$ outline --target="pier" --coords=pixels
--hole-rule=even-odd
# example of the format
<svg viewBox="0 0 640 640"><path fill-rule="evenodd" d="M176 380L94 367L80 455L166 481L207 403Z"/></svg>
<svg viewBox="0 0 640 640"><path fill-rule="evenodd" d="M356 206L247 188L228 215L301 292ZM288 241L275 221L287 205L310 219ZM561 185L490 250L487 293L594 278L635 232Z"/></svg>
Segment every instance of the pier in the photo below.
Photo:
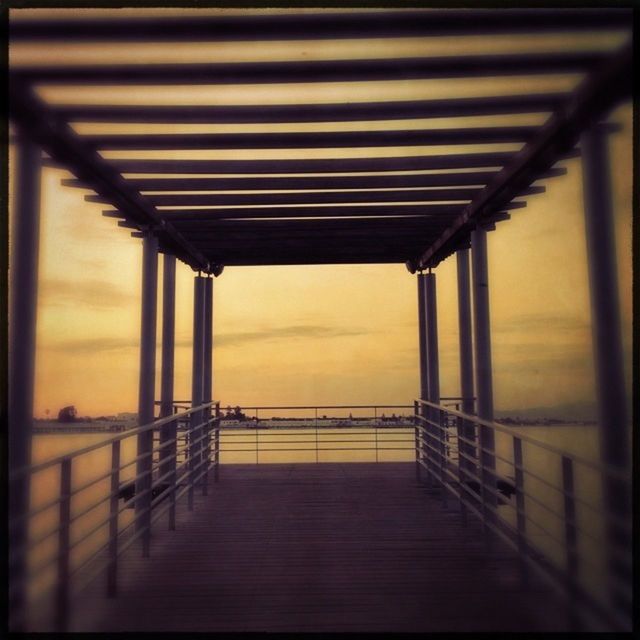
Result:
<svg viewBox="0 0 640 640"><path fill-rule="evenodd" d="M316 464L223 465L218 483L211 485L207 498L197 496L194 512L180 513L180 525L174 533L158 526L153 542L153 563L144 562L134 548L121 557L119 597L107 600L99 587L77 596L77 617L70 625L70 630L131 631L363 632L498 631L555 631L569 629L565 609L543 585L523 587L517 554L499 546L488 553L477 522L463 527L460 514L455 508L443 513L439 496L415 480L414 467L409 463L363 464ZM544 606L547 615L541 620L534 606Z"/></svg>
<svg viewBox="0 0 640 640"><path fill-rule="evenodd" d="M10 114L17 154L10 278L9 447L9 631L31 631L409 631L632 631L631 465L607 137L621 128L607 116L631 99L633 12L626 9L437 10L255 13L165 17L154 15L94 17L90 10L75 19L11 18L11 45L101 44L106 48L100 62L14 64L10 69ZM396 408L399 418L388 422L389 406L252 407L251 422L234 427L224 420L213 377L215 280L235 266L402 264L417 286L419 390ZM103 214L141 243L141 281L137 426L41 463L32 462L33 412L41 167L68 169L65 188L90 190L85 201L104 204ZM581 160L600 458L586 458L495 421L487 238L516 216L527 216L526 203L546 190L541 181L562 181L570 158ZM512 53L369 57L269 61L109 62L109 48L138 44L242 43L257 50L267 42L361 41L565 34L568 43L586 32L615 33L616 46ZM491 92L491 83L476 95L394 101L322 100L299 104L270 104L259 91L246 104L187 104L175 86L191 88L312 85L553 77L564 74L574 79L567 91ZM459 389L441 390L442 350L438 333L438 265L455 260L457 276ZM176 261L194 270L191 393L185 402L174 398ZM77 87L164 88L168 103L96 103L73 94ZM157 125L241 125L231 130L176 134ZM215 152L250 150L253 159L216 159ZM543 114L526 125L502 124L501 117ZM489 127L450 123L469 118L493 118ZM265 424L299 410L300 423ZM67 101L46 94L50 87L68 90ZM274 125L258 132L241 129L242 125ZM156 341L162 346L156 382ZM242 464L224 456L246 453ZM445 117L446 126L424 124ZM401 120L420 121L403 130Z"/></svg>

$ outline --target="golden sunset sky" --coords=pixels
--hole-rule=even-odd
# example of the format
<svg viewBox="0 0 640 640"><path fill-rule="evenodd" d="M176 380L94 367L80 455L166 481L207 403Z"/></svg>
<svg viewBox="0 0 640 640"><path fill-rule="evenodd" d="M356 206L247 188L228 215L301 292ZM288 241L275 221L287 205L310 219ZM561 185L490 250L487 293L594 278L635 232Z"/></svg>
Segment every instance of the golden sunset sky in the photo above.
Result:
<svg viewBox="0 0 640 640"><path fill-rule="evenodd" d="M214 397L226 405L411 403L418 393L417 278L400 265L261 267L228 267L214 283ZM85 190L62 187L59 181L72 175L62 169L43 169L35 405L35 416L55 415L63 405L74 404L81 416L137 411L138 357L142 242L100 214L106 206L84 202ZM527 198L527 208L513 212L511 220L498 224L488 239L495 405L498 410L595 402L580 159L561 162L569 170L566 176L544 181L548 192ZM98 44L42 46L22 44L11 47L11 65L63 62L75 63L255 60L443 55L462 53L582 49L610 49L620 43L618 34L584 34L567 39L561 34L539 36L443 38L266 43L257 48L243 43L218 43L175 46L131 45L110 48ZM319 84L177 87L182 104L264 104L417 99L566 90L576 85L576 76ZM631 222L632 182L631 106L623 105L610 116L624 128L610 137L622 320L628 386L631 366ZM511 117L465 118L365 123L322 123L287 125L149 126L146 130L163 132L373 129L526 124L542 123L540 114ZM458 342L455 256L436 268L442 395L458 395ZM480 151L478 147L435 147L187 152L191 158L282 158L351 157ZM190 397L193 271L179 262L177 280L175 398ZM51 102L174 103L175 88L45 87L40 95ZM78 125L79 133L129 131L132 125ZM168 152L104 152L105 157L178 157ZM26 19L43 11L13 10L11 19ZM15 149L10 147L10 192L14 181ZM490 145L491 150L512 150L514 145ZM159 258L159 285L162 281L162 262Z"/></svg>

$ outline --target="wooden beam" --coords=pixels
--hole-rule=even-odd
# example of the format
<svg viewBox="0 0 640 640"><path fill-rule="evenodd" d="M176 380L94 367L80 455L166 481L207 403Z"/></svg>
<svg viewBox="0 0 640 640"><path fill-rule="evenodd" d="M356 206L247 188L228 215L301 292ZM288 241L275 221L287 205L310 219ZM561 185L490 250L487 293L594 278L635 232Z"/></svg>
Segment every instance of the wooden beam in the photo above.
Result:
<svg viewBox="0 0 640 640"><path fill-rule="evenodd" d="M296 176L235 178L231 177L215 178L166 178L146 178L128 179L129 184L139 192L154 191L190 191L285 190L309 189L320 190L386 188L421 187L441 187L479 185L484 185L497 175L495 171L469 171L471 172L409 175L392 174L353 176L325 176L303 177ZM566 168L554 168L537 177L543 179L566 175ZM87 188L86 184L77 179L64 179L60 182L65 186Z"/></svg>
<svg viewBox="0 0 640 640"><path fill-rule="evenodd" d="M122 228L126 228L139 230L140 229L139 225L137 225L133 223L126 220L121 220L117 222L117 226Z"/></svg>
<svg viewBox="0 0 640 640"><path fill-rule="evenodd" d="M515 152L486 152L458 154L384 157L276 160L186 160L150 159L145 160L131 159L113 159L109 162L119 173L166 174L217 174L221 175L240 174L294 174L349 173L430 170L465 169L484 167L501 167L515 157ZM576 149L571 149L559 159L577 157L580 152ZM45 166L58 166L53 160L44 159Z"/></svg>
<svg viewBox="0 0 640 640"><path fill-rule="evenodd" d="M319 104L245 105L78 105L74 104L58 105L52 108L61 117L68 121L81 122L173 123L204 124L289 123L312 122L366 121L416 119L443 117L476 116L551 112L566 98L566 93L550 93L430 100Z"/></svg>
<svg viewBox="0 0 640 640"><path fill-rule="evenodd" d="M482 188L444 188L411 190L363 191L311 192L275 193L271 192L227 194L214 193L194 194L187 193L171 194L147 195L148 200L156 207L169 206L213 206L300 205L360 203L385 203L471 201ZM546 189L541 186L525 188L521 196L543 193ZM85 201L103 203L107 200L103 196L85 195Z"/></svg>
<svg viewBox="0 0 640 640"><path fill-rule="evenodd" d="M324 11L308 14L292 13L276 15L136 17L117 18L12 20L10 24L10 37L12 41L68 41L133 42L218 41L336 39L439 36L448 35L474 35L502 33L525 33L614 29L625 29L631 24L632 16L630 9L606 8L594 9L506 9L494 10L476 9L452 10L448 9L398 11L340 13Z"/></svg>
<svg viewBox="0 0 640 640"><path fill-rule="evenodd" d="M387 253L381 253L374 255L345 254L339 257L335 256L326 256L321 253L315 254L293 254L289 252L279 255L269 254L256 254L251 256L235 257L220 255L215 253L209 254L211 262L218 262L228 266L238 266L317 265L344 264L385 264L398 263L403 264L406 260L406 256Z"/></svg>
<svg viewBox="0 0 640 640"><path fill-rule="evenodd" d="M439 204L433 205L416 205L378 206L357 205L336 207L278 207L260 208L252 207L240 208L159 210L161 217L175 224L181 221L192 221L199 223L208 220L231 220L236 219L245 224L250 223L250 218L281 218L286 223L291 221L286 218L317 218L336 217L340 218L357 217L361 218L457 216L464 206L463 204ZM524 208L527 202L512 202L502 208L507 209Z"/></svg>
<svg viewBox="0 0 640 640"><path fill-rule="evenodd" d="M438 220L437 216L431 217L347 218L346 217L313 219L259 219L255 220L241 219L232 219L210 220L207 229L227 233L235 232L252 234L283 233L315 233L319 231L326 232L333 230L345 231L361 230L365 231L384 230L418 229L427 227ZM185 228L197 233L199 228L199 224L192 224Z"/></svg>
<svg viewBox="0 0 640 640"><path fill-rule="evenodd" d="M434 266L455 249L456 241L467 235L469 227L485 214L493 212L533 181L535 175L553 165L560 154L575 145L582 130L591 123L606 114L617 102L631 95L631 88L633 49L631 42L622 47L595 72L582 82L563 106L557 110L542 128L538 136L519 153L480 193L445 232L421 254L417 262L423 268Z"/></svg>
<svg viewBox="0 0 640 640"><path fill-rule="evenodd" d="M309 228L299 227L267 228L221 228L209 223L202 226L195 226L191 224L179 224L178 226L183 234L196 244L200 240L205 240L223 244L241 239L251 242L265 243L274 240L280 240L284 238L298 238L311 241L323 241L331 237L341 243L344 238L358 236L364 238L387 238L392 239L400 236L411 243L416 242L420 249L420 243L424 241L423 237L414 238L415 232L440 232L446 228L450 221L446 219L426 219L417 224L407 225L400 224L380 227L372 226L352 226L336 227L326 224ZM315 238L313 234L320 234L320 238ZM335 220L326 220L327 223Z"/></svg>
<svg viewBox="0 0 640 640"><path fill-rule="evenodd" d="M41 84L90 85L217 85L384 81L447 78L482 77L580 73L587 72L604 59L605 54L597 52L569 52L565 53L539 53L480 55L466 55L420 58L393 58L341 60L322 60L215 63L95 65L46 65L16 68L10 71L10 76L24 82L36 82Z"/></svg>
<svg viewBox="0 0 640 640"><path fill-rule="evenodd" d="M81 136L84 142L94 148L102 150L145 150L288 149L365 147L382 147L471 144L521 143L531 140L540 127L534 126L515 126L511 127L482 127L447 129L328 132L292 132L168 134L98 134Z"/></svg>

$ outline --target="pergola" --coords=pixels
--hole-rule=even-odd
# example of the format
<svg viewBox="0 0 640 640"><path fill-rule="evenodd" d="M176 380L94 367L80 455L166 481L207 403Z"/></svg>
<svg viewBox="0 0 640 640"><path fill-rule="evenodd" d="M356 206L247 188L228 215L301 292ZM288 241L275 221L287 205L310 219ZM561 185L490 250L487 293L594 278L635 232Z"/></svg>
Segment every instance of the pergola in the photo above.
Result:
<svg viewBox="0 0 640 640"><path fill-rule="evenodd" d="M139 419L142 425L154 420L157 252L165 254L164 283L162 413L170 411L173 395L173 319L175 258L195 270L193 406L211 400L211 324L212 280L225 266L364 263L405 263L411 273L429 271L419 276L421 367L421 397L437 404L439 395L434 267L453 253L458 257L462 396L477 398L477 416L491 421L493 415L487 272L486 233L527 205L521 198L545 191L536 181L561 176L567 171L556 163L582 154L585 172L585 201L604 457L609 464L624 464L624 398L605 137L616 126L600 123L611 109L631 96L632 11L624 9L461 9L282 13L157 17L94 18L15 20L10 25L11 43L158 43L263 42L359 39L468 37L543 34L578 34L613 32L628 38L618 47L557 51L384 58L234 62L116 63L19 65L10 70L10 113L19 145L16 224L12 249L11 467L29 464L28 428L32 413L39 172L43 150L45 164L67 168L74 176L63 184L95 191L86 200L105 204L105 213L144 241ZM268 85L464 79L533 78L572 73L577 79L571 90L408 100L226 105L184 104L177 92L175 104L66 103L43 99L41 87L165 87L169 93L179 86ZM525 114L544 116L539 125L397 127L394 121L497 116L503 118ZM271 159L201 159L192 151L330 149L323 158ZM147 127L161 125L293 125L266 132L156 133ZM127 125L127 133L83 133L78 124ZM394 148L396 153L345 157L344 148ZM447 152L403 153L403 147L447 147ZM164 158L137 158L130 152L172 152ZM317 131L295 131L295 124L324 123ZM13 508L20 513L26 496L14 491ZM518 149L498 152L492 146L506 142ZM141 452L150 446L149 431L139 442ZM470 246L473 280L469 275Z"/></svg>

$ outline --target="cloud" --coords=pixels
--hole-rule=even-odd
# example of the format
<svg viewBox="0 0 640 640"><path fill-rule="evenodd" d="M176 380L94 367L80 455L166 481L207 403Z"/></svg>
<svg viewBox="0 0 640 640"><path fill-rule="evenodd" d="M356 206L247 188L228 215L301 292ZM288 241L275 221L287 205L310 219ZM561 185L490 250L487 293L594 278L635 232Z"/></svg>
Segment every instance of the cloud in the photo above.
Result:
<svg viewBox="0 0 640 640"><path fill-rule="evenodd" d="M118 308L126 306L137 298L133 294L123 291L110 281L96 279L77 281L54 279L48 279L41 282L39 286L39 296L42 303L51 306L76 306L99 308Z"/></svg>
<svg viewBox="0 0 640 640"><path fill-rule="evenodd" d="M558 332L578 332L589 330L591 325L589 320L581 317L571 316L565 316L549 313L539 313L535 314L525 314L508 319L493 323L492 330L495 333L512 333L516 332L525 334L530 332L535 333L541 332L545 333Z"/></svg>
<svg viewBox="0 0 640 640"><path fill-rule="evenodd" d="M124 351L138 348L139 344L138 339L131 337L90 337L88 338L78 338L61 341L44 345L44 349L60 352L80 354L94 354L99 352L114 351Z"/></svg>
<svg viewBox="0 0 640 640"><path fill-rule="evenodd" d="M340 337L366 335L372 331L351 327L331 327L315 325L292 325L251 332L235 332L214 334L214 346L234 346L250 342L284 340L304 338L324 339Z"/></svg>
<svg viewBox="0 0 640 640"><path fill-rule="evenodd" d="M593 365L589 352L584 351L554 350L550 349L544 350L544 344L535 345L520 345L516 353L510 355L509 359L501 360L494 371L507 372L520 375L539 375L544 373L564 371L571 372L592 371Z"/></svg>
<svg viewBox="0 0 640 640"><path fill-rule="evenodd" d="M221 347L241 345L245 343L296 339L303 338L328 339L337 337L365 335L371 331L358 328L346 327L325 327L317 325L293 325L269 329L252 332L236 332L215 334L214 328L214 347ZM92 337L71 339L45 345L45 349L61 352L81 354L139 349L139 339L135 337L106 336L108 337ZM189 335L175 339L175 348L191 348L192 343ZM162 343L158 338L157 347Z"/></svg>

